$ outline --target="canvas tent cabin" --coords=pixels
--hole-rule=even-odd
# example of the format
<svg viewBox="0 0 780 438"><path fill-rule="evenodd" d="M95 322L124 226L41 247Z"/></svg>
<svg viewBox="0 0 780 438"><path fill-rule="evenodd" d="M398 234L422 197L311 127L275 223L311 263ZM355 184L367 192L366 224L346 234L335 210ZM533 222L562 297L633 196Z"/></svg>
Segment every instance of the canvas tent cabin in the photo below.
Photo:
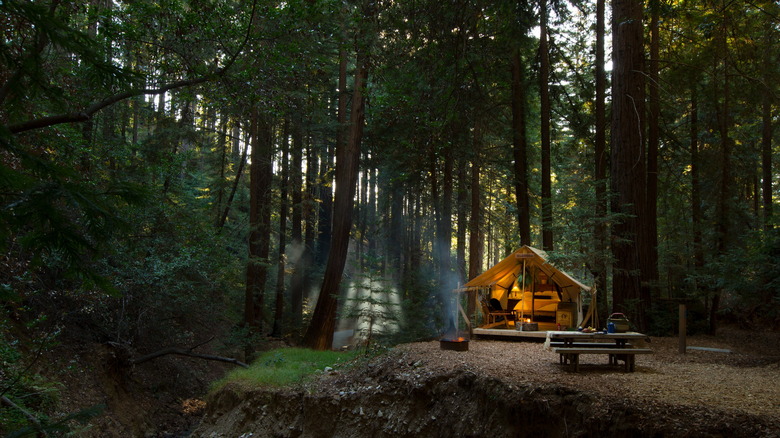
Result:
<svg viewBox="0 0 780 438"><path fill-rule="evenodd" d="M582 295L590 292L590 288L549 263L545 252L528 246L523 246L501 261L457 290L457 292L476 292L478 308L482 307L484 316L481 328L496 326L514 329L514 320L538 323L538 330L555 330L558 326L570 328L575 327L582 319ZM488 318L488 309L491 299L495 305L505 311L512 311L514 315L494 321Z"/></svg>

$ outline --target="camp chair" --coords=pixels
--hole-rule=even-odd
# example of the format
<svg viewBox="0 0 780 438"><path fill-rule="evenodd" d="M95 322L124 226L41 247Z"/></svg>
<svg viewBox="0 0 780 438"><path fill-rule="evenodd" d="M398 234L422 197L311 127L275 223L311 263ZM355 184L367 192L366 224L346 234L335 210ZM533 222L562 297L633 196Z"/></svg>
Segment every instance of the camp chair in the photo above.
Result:
<svg viewBox="0 0 780 438"><path fill-rule="evenodd" d="M488 325L496 324L499 322L503 321L504 325L508 327L508 323L509 319L515 320L516 316L514 312L510 310L503 310L499 300L492 298L488 301L483 297L480 298L483 312Z"/></svg>

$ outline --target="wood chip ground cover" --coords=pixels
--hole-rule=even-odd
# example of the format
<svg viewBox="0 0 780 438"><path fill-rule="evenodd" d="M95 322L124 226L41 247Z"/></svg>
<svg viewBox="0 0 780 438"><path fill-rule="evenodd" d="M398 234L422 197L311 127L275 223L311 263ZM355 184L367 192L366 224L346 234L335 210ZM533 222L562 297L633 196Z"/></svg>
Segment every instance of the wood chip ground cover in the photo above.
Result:
<svg viewBox="0 0 780 438"><path fill-rule="evenodd" d="M720 436L780 437L780 335L744 332L734 330L717 337L691 337L688 345L727 349L733 353L695 350L683 355L677 353L677 338L651 338L654 354L638 356L635 373L625 373L622 367L608 366L606 356L581 356L580 372L575 374L559 363L557 355L539 343L472 339L468 352L441 351L438 340L398 345L387 353L347 368L339 367L297 387L270 391L259 390L244 394L229 390L209 398L207 414L193 436L218 437L251 431L258 436L270 433L280 436L333 436L356 438L367 436L442 436L442 430L458 430L470 436L529 436L534 433L550 436L630 436ZM530 432L528 420L543 413L545 409L561 412L562 418L579 419L580 423L561 426L548 422L549 428ZM510 415L470 423L460 418L494 414L502 410ZM326 428L322 415L343 426ZM453 423L445 425L439 412L461 413L455 416L442 415ZM487 403L487 412L476 406ZM492 425L490 429L479 429L482 424ZM526 407L516 412L517 402ZM511 415L531 415L525 419ZM286 431L278 432L282 424Z"/></svg>

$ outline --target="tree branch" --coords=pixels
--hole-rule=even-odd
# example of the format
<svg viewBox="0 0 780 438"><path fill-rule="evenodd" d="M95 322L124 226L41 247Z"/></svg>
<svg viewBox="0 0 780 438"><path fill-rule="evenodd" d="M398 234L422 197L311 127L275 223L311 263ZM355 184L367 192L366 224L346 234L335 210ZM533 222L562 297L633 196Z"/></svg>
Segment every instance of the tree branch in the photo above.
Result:
<svg viewBox="0 0 780 438"><path fill-rule="evenodd" d="M223 67L212 74L191 79L176 81L155 89L145 88L137 88L113 95L93 104L82 110L73 112L34 119L8 126L10 133L15 134L65 123L83 122L89 120L95 113L104 108L129 98L141 95L152 95L161 94L174 89L196 85L212 80L225 74L229 68L233 65L248 43L251 36L257 1L253 0L252 8L246 33L238 49Z"/></svg>
<svg viewBox="0 0 780 438"><path fill-rule="evenodd" d="M0 404L5 405L18 411L25 417L42 436L49 436L43 429L41 422L31 413L25 409L15 403L5 396L0 396Z"/></svg>
<svg viewBox="0 0 780 438"><path fill-rule="evenodd" d="M146 88L129 90L109 97L101 101L94 103L82 111L56 115L35 119L12 125L8 127L11 133L15 134L27 131L65 123L81 122L89 120L97 111L121 101L135 96L144 95L161 94L174 89L195 85L206 82L211 79L224 73L225 69L223 69L213 75L186 80L177 81L156 89L152 89Z"/></svg>
<svg viewBox="0 0 780 438"><path fill-rule="evenodd" d="M172 354L209 360L231 363L246 368L250 368L247 364L233 358L211 355L195 353L190 349L186 350L180 348L172 347L164 349L130 360L130 364L137 365L163 356Z"/></svg>

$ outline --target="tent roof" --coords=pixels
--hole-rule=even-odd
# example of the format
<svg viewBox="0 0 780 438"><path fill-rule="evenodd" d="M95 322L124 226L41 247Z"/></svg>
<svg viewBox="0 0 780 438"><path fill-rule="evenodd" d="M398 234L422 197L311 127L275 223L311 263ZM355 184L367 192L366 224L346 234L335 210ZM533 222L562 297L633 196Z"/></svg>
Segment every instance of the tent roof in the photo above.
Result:
<svg viewBox="0 0 780 438"><path fill-rule="evenodd" d="M525 245L480 275L467 282L461 289L493 287L497 285L505 289L510 288L517 277L525 261L528 266L535 265L548 275L548 277L570 295L576 295L580 290L590 291L590 287L586 286L566 273L549 264L547 260L547 255L544 251Z"/></svg>

